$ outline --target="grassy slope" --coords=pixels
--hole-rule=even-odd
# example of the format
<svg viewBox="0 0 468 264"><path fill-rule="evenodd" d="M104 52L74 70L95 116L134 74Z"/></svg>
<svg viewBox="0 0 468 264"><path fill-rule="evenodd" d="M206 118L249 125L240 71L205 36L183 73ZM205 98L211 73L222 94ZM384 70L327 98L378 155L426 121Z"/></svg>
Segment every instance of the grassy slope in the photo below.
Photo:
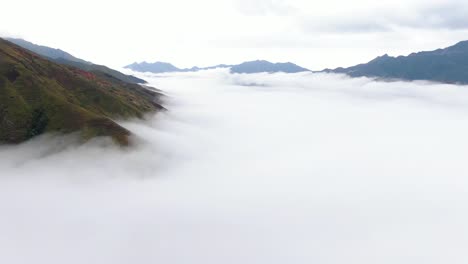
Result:
<svg viewBox="0 0 468 264"><path fill-rule="evenodd" d="M79 68L86 71L95 72L102 72L110 75L125 82L132 83L146 83L146 81L142 79L135 77L131 75L126 75L120 72L107 67L106 66L94 64L75 57L68 53L59 49L52 48L35 44L22 39L10 38L5 39L23 48L31 51L48 59L56 62L62 64Z"/></svg>
<svg viewBox="0 0 468 264"><path fill-rule="evenodd" d="M100 72L104 73L121 80L125 82L138 84L139 83L143 84L148 83L144 80L131 75L127 75L102 65L93 64L89 64L58 58L60 59L53 59L55 62L66 65L71 66L82 69L83 70L95 73L99 73Z"/></svg>
<svg viewBox="0 0 468 264"><path fill-rule="evenodd" d="M80 131L84 138L90 138L96 136L110 136L120 144L128 144L129 131L114 122L112 118L121 118L142 117L144 113L163 109L157 102L159 94L145 89L138 85L126 83L105 74L88 72L75 68L54 63L9 42L0 39L0 143L19 143L45 132L52 132L67 133Z"/></svg>

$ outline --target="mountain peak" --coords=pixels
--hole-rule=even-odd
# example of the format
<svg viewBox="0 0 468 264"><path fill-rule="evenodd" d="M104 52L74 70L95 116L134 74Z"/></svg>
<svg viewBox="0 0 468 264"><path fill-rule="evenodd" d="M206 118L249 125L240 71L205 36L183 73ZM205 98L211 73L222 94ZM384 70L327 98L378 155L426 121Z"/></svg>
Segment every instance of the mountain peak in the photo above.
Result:
<svg viewBox="0 0 468 264"><path fill-rule="evenodd" d="M289 62L285 63L274 63L264 60L258 60L254 61L250 61L239 64L231 67L231 73L259 73L263 72L272 73L278 72L291 73L310 71L310 70L301 67L295 64Z"/></svg>
<svg viewBox="0 0 468 264"><path fill-rule="evenodd" d="M456 44L443 50L447 51L464 52L468 51L468 41L461 41Z"/></svg>
<svg viewBox="0 0 468 264"><path fill-rule="evenodd" d="M156 62L150 63L144 61L140 63L136 62L126 66L124 68L130 69L134 71L141 72L164 73L165 72L176 72L181 70L170 63L157 61Z"/></svg>
<svg viewBox="0 0 468 264"><path fill-rule="evenodd" d="M5 40L9 41L15 44L31 51L42 56L52 59L64 59L70 61L82 63L87 64L91 64L93 63L78 58L60 49L55 48L51 48L46 46L39 45L19 38L5 38Z"/></svg>
<svg viewBox="0 0 468 264"><path fill-rule="evenodd" d="M39 45L29 42L23 39L13 38L7 38L6 40L12 43L37 54L45 58L60 64L62 64L79 68L85 71L107 74L122 81L132 83L146 83L146 81L136 77L130 75L126 75L122 73L102 65L97 65L87 61L77 58L66 52L62 50Z"/></svg>
<svg viewBox="0 0 468 264"><path fill-rule="evenodd" d="M347 68L339 68L331 71L337 73L345 73L352 77L359 77L363 76L390 79L415 80L426 80L447 83L457 83L468 84L468 48L468 41L461 41L454 45L443 49L413 53L407 56L390 57L386 54L375 59L367 63L354 66Z"/></svg>
<svg viewBox="0 0 468 264"><path fill-rule="evenodd" d="M160 73L171 72L194 72L202 70L207 70L219 68L230 68L231 73L253 73L270 72L268 73L281 72L292 73L310 71L290 62L282 63L273 63L266 60L260 60L258 59L253 61L247 61L237 65L230 65L222 64L214 66L208 67L199 67L195 66L191 68L182 69L178 68L171 64L166 62L160 62L148 63L144 62L140 63L133 63L124 67L135 71L144 72Z"/></svg>

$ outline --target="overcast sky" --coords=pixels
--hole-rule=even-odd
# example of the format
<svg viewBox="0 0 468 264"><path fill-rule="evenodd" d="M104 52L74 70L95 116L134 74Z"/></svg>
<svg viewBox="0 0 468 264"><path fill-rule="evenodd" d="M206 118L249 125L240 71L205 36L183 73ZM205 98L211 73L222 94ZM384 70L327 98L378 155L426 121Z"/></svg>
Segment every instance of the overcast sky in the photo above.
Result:
<svg viewBox="0 0 468 264"><path fill-rule="evenodd" d="M63 49L80 58L116 67L120 67L135 61L168 61L180 67L203 66L224 63L237 63L248 60L263 59L280 62L291 61L314 70L330 67L347 66L367 61L379 55L387 53L391 55L406 55L414 51L429 50L448 46L468 38L468 2L455 0L361 0L347 1L331 0L323 1L301 0L175 0L167 1L125 0L107 1L85 0L78 1L48 0L37 1L29 0L14 0L5 5L0 20L0 35L20 37L36 43Z"/></svg>

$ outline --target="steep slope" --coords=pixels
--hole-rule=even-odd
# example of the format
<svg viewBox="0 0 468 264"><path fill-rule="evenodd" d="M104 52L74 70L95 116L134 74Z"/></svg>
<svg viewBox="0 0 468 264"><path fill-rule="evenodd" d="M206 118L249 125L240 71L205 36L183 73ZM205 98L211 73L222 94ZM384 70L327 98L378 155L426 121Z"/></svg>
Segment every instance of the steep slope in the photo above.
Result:
<svg viewBox="0 0 468 264"><path fill-rule="evenodd" d="M468 84L468 41L464 41L452 46L444 49L415 53L405 56L393 57L386 55L377 58L365 64L362 64L347 68L339 68L332 70L324 70L327 72L344 73L353 77L359 77L363 76L387 79L420 80L426 80L447 83L453 83Z"/></svg>
<svg viewBox="0 0 468 264"><path fill-rule="evenodd" d="M61 50L39 45L26 41L22 39L10 38L5 39L17 45L33 52L48 59L56 62L62 64L76 67L86 71L95 72L102 72L112 76L125 82L134 83L141 83L143 84L147 82L142 79L130 75L126 75L118 71L114 70L102 65L98 65L75 57L67 52Z"/></svg>
<svg viewBox="0 0 468 264"><path fill-rule="evenodd" d="M38 54L45 57L52 59L63 59L69 61L77 62L87 64L92 64L92 63L75 57L72 55L62 50L58 49L51 48L46 46L38 45L34 44L23 39L15 38L5 38L5 40L9 41L19 46Z"/></svg>
<svg viewBox="0 0 468 264"><path fill-rule="evenodd" d="M117 142L123 145L128 144L129 131L114 122L112 118L121 118L142 117L144 113L164 109L158 103L160 94L137 85L127 83L102 73L90 73L77 68L61 65L46 59L7 41L0 39L0 143L18 143L46 132L69 133L79 131L85 140L97 136L110 136Z"/></svg>
<svg viewBox="0 0 468 264"><path fill-rule="evenodd" d="M246 62L236 65L230 65L222 64L214 66L208 67L195 67L182 69L178 68L173 65L169 63L161 62L149 63L145 62L139 63L135 63L125 66L125 68L140 72L165 73L170 72L194 72L202 70L207 70L219 68L230 68L231 73L258 73L265 72L272 73L279 72L294 73L298 72L309 71L309 70L301 67L292 63L273 63L263 60L259 60L255 61Z"/></svg>
<svg viewBox="0 0 468 264"><path fill-rule="evenodd" d="M144 80L131 75L127 75L120 72L116 70L114 70L103 65L91 64L87 64L74 61L70 61L65 59L60 58L52 60L58 63L75 67L87 71L92 72L97 74L102 73L109 75L122 81L135 84L143 84L148 83Z"/></svg>

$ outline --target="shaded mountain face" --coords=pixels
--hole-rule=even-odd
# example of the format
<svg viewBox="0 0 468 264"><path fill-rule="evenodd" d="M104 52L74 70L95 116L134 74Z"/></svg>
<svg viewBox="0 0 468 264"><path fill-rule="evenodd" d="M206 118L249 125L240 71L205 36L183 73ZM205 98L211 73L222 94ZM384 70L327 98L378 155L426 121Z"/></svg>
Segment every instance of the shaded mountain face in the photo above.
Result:
<svg viewBox="0 0 468 264"><path fill-rule="evenodd" d="M292 63L273 63L263 60L259 60L255 61L246 62L236 65L230 65L222 64L214 66L201 68L199 67L195 67L183 69L178 68L173 65L169 63L161 62L149 63L145 62L139 63L135 63L125 66L125 68L140 72L165 73L170 72L194 72L202 70L207 70L219 68L230 68L231 73L263 73L261 72L273 73L277 72L294 73L300 72L309 71L309 70L296 65Z"/></svg>
<svg viewBox="0 0 468 264"><path fill-rule="evenodd" d="M126 145L131 132L114 122L113 118L127 118L142 117L145 113L159 111L164 108L158 103L161 94L144 88L139 85L127 83L101 72L97 73L89 72L77 68L55 63L5 40L0 39L0 143L19 143L46 132L66 133L80 132L83 138L87 139L97 136L111 136L118 144Z"/></svg>
<svg viewBox="0 0 468 264"><path fill-rule="evenodd" d="M405 56L393 57L386 55L377 58L365 64L362 64L347 68L339 68L332 70L323 70L326 72L343 73L353 77L376 77L384 79L422 80L434 81L438 82L468 84L468 41L464 41L448 48L410 54L409 56Z"/></svg>
<svg viewBox="0 0 468 264"><path fill-rule="evenodd" d="M37 45L22 39L7 38L5 39L23 48L31 51L50 60L52 60L58 63L62 64L76 67L86 71L95 72L101 72L112 76L125 82L134 83L140 83L144 84L147 81L130 75L126 75L118 71L114 70L102 65L97 65L87 61L77 58L70 54L64 51L44 46Z"/></svg>

